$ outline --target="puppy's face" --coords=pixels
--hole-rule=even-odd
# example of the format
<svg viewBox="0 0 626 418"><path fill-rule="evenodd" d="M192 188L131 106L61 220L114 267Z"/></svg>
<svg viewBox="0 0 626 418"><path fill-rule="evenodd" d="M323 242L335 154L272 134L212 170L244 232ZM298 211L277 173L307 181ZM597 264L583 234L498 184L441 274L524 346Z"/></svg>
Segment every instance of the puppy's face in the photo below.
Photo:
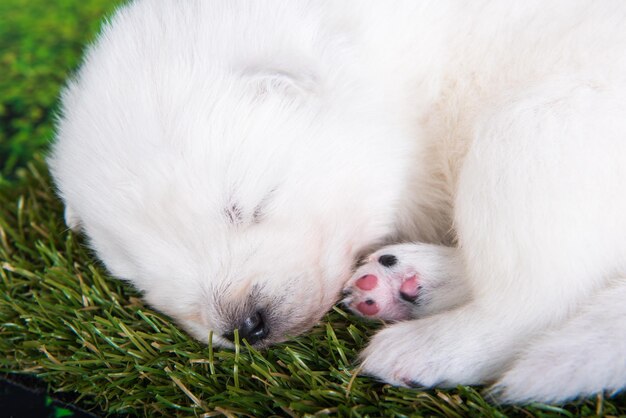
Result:
<svg viewBox="0 0 626 418"><path fill-rule="evenodd" d="M85 232L94 250L114 275L132 282L151 305L171 316L194 336L205 342L212 330L214 344L232 345L234 331L259 347L279 341L308 329L335 303L359 253L383 239L393 228L395 208L410 158L406 139L380 120L377 114L350 100L350 93L334 96L313 78L260 68L235 74L210 75L194 82L158 85L154 95L155 82L137 77L126 85L117 85L129 75L89 77L89 72L69 87L64 98L64 116L59 125L59 136L50 162L55 181L67 206L67 220Z"/></svg>

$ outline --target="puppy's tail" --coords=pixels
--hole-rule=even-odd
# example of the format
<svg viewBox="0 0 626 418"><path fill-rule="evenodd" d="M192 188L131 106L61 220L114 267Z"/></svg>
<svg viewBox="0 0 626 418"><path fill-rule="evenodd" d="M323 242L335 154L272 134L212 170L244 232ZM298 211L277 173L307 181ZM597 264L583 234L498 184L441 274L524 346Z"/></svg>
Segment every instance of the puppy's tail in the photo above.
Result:
<svg viewBox="0 0 626 418"><path fill-rule="evenodd" d="M561 327L552 331L537 339L489 391L496 401L506 403L527 403L531 401L537 401L549 403L560 403L576 398L605 392L610 396L626 388L626 279L611 287L603 290L591 298L578 314Z"/></svg>

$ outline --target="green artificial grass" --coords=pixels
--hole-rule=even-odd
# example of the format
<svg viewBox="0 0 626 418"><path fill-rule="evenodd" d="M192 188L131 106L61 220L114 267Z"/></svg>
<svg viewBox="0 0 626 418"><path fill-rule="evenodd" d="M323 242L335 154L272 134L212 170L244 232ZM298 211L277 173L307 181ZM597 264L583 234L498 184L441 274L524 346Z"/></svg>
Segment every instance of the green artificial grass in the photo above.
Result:
<svg viewBox="0 0 626 418"><path fill-rule="evenodd" d="M98 28L103 14L111 12L121 0L0 0L0 180L10 175L16 167L23 165L32 157L33 153L46 145L53 132L51 122L60 89L70 70L76 67L80 59L83 46L92 39Z"/></svg>
<svg viewBox="0 0 626 418"><path fill-rule="evenodd" d="M485 401L478 388L462 387L449 391L394 388L365 377L355 377L355 359L376 327L336 308L316 327L303 336L261 352L240 344L236 350L221 350L192 340L166 317L145 306L138 293L129 286L108 276L81 238L64 227L61 205L54 195L45 164L38 151L44 148L52 132L51 117L61 82L77 64L84 41L91 39L101 16L113 6L104 0L67 0L48 2L37 0L1 0L0 5L0 59L3 75L0 79L0 253L0 373L29 373L48 381L51 391L75 392L82 408L96 408L112 413L152 416L289 416L318 415L347 416L411 416L492 417L515 416L559 417L584 416L626 416L626 395L608 400L600 397L559 407L543 405L497 407Z"/></svg>

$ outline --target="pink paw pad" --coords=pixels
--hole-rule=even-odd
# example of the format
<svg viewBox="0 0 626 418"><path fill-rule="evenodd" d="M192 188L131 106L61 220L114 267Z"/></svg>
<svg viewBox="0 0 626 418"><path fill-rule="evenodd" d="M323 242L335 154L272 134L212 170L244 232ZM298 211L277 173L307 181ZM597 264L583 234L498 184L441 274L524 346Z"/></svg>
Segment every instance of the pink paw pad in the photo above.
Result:
<svg viewBox="0 0 626 418"><path fill-rule="evenodd" d="M413 275L413 276L404 281L400 287L400 296L405 300L409 301L413 301L417 298L419 291L419 285L417 275Z"/></svg>
<svg viewBox="0 0 626 418"><path fill-rule="evenodd" d="M372 300L367 300L359 303L356 307L361 313L365 315L370 316L377 314L380 310L380 309L377 303Z"/></svg>
<svg viewBox="0 0 626 418"><path fill-rule="evenodd" d="M370 274L364 276L360 278L356 281L356 285L359 289L364 290L371 290L375 288L377 286L378 280L376 276Z"/></svg>

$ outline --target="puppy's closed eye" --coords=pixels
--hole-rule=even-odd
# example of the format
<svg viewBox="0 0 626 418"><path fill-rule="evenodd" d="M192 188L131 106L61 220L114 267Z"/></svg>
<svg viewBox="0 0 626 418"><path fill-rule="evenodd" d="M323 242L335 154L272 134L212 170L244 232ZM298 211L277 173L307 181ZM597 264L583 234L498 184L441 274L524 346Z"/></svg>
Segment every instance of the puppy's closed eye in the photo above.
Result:
<svg viewBox="0 0 626 418"><path fill-rule="evenodd" d="M267 212L267 207L276 189L273 189L261 199L260 203L255 206L250 215L249 223L254 224L258 224L264 219ZM237 203L230 203L224 210L225 215L229 223L236 226L246 222L246 211Z"/></svg>
<svg viewBox="0 0 626 418"><path fill-rule="evenodd" d="M240 225L243 221L243 213L241 208L236 204L232 204L224 210L226 217L230 224L235 225Z"/></svg>

